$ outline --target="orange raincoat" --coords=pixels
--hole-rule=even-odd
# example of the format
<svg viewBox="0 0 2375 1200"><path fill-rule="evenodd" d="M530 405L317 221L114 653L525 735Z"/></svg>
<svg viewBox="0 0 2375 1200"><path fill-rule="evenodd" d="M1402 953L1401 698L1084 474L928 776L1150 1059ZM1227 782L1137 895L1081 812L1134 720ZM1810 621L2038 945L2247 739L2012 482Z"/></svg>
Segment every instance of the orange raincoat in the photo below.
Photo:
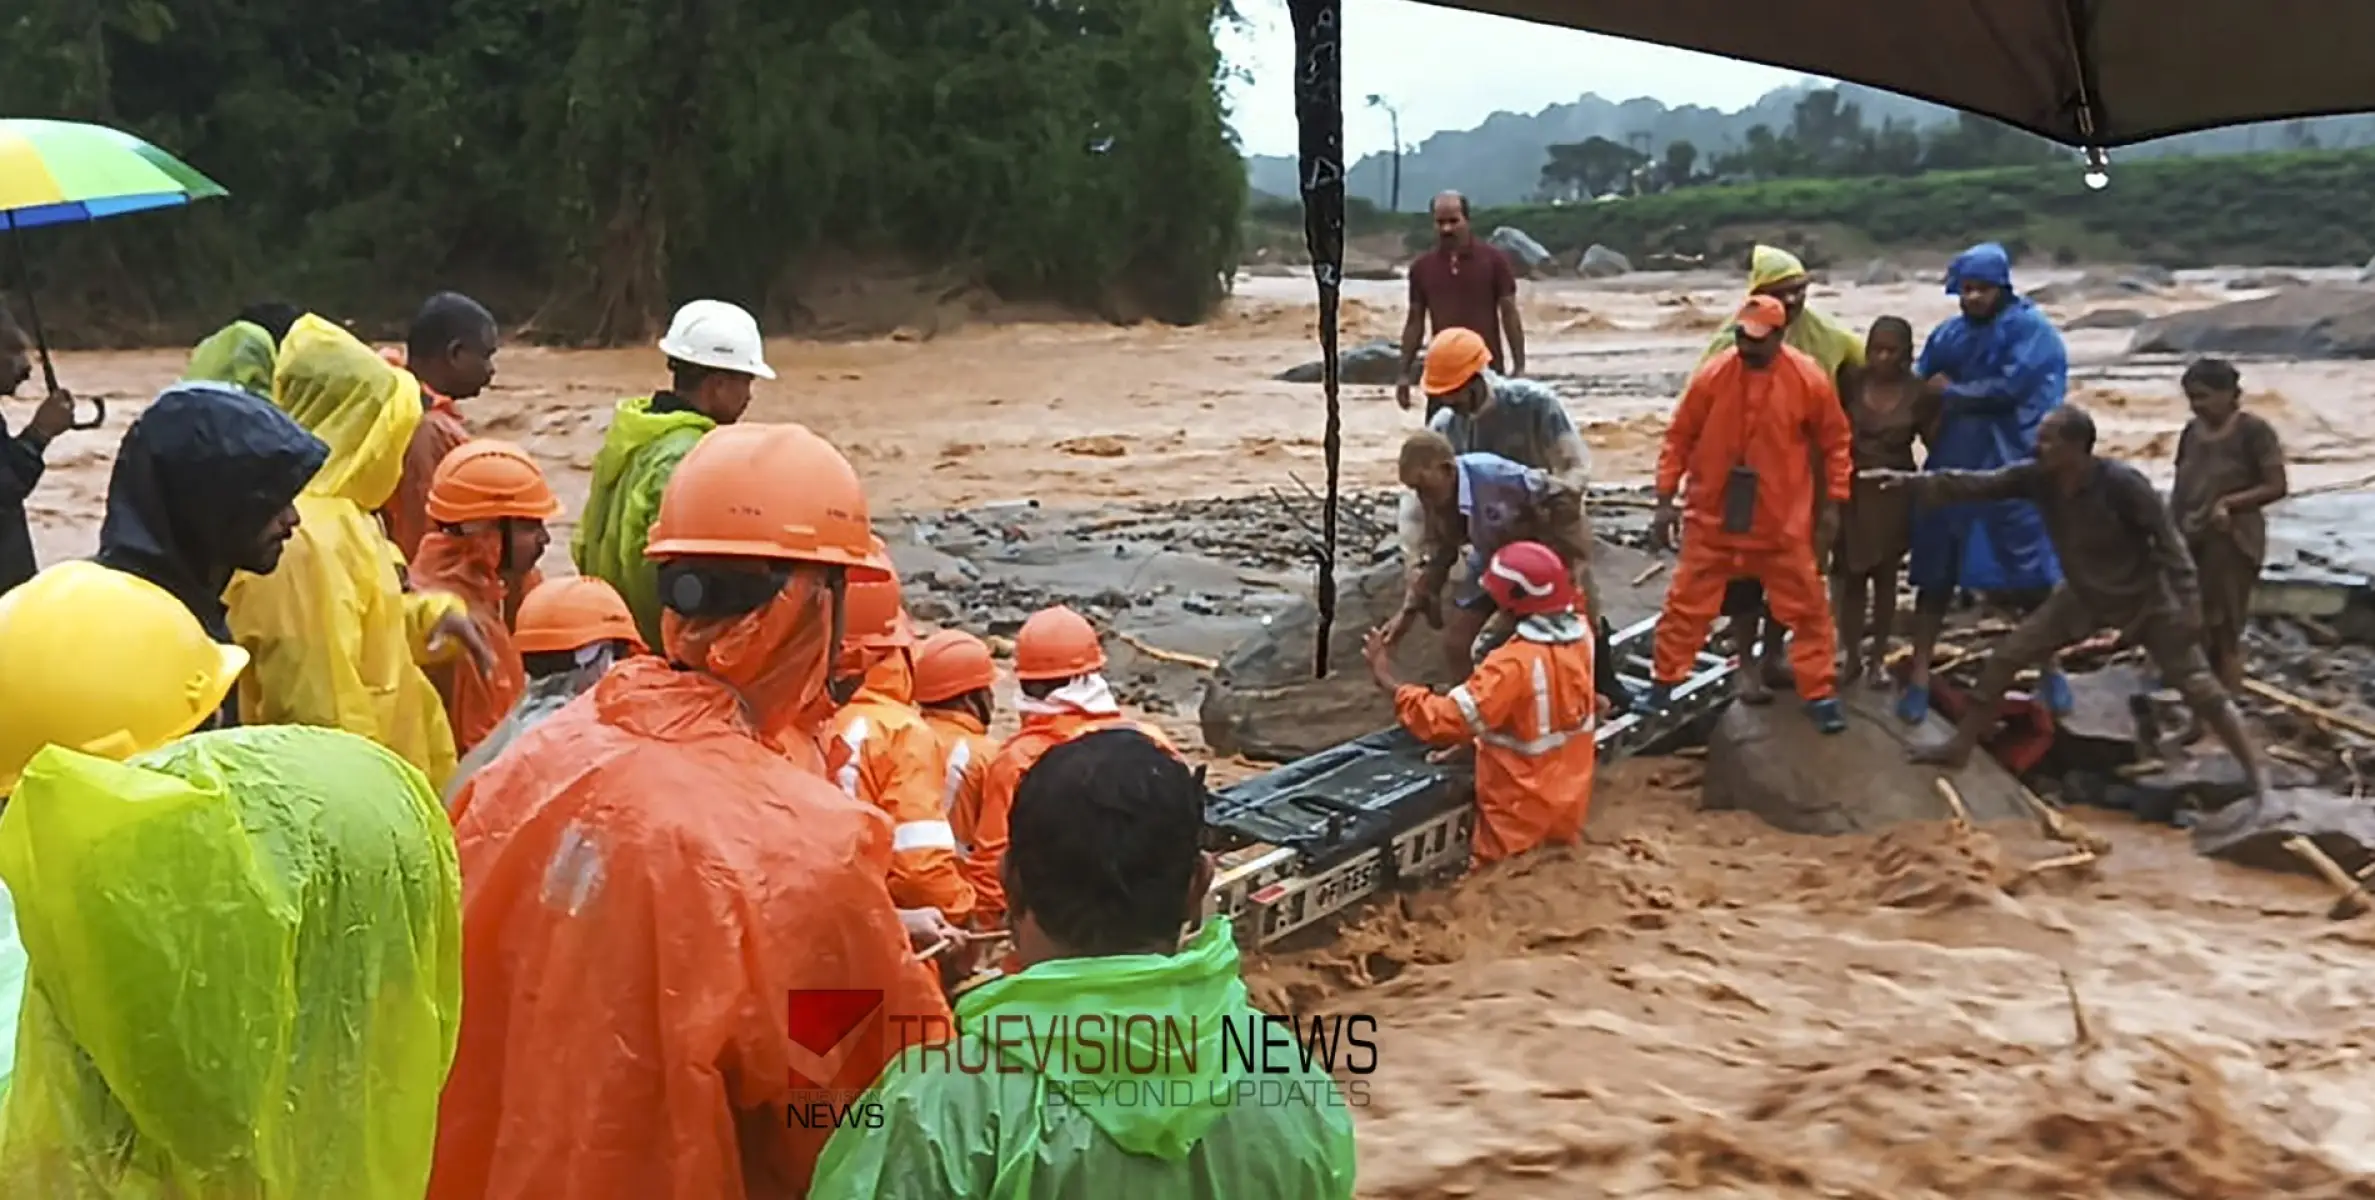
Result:
<svg viewBox="0 0 2375 1200"><path fill-rule="evenodd" d="M1093 683L1075 683L1045 700L1019 699L1020 729L1005 742L984 773L981 799L966 857L966 875L976 889L976 910L992 928L1003 922L1006 907L1000 870L1008 841L1009 817L1017 790L1024 775L1052 748L1091 733L1114 728L1134 728L1176 755L1176 749L1158 729L1123 717L1102 676L1088 676Z"/></svg>
<svg viewBox="0 0 2375 1200"><path fill-rule="evenodd" d="M1595 729L1598 695L1595 683L1594 644L1590 630L1574 614L1522 618L1512 639L1486 655L1466 682L1439 696L1423 685L1404 684L1393 697L1399 722L1418 739L1441 747L1474 740L1477 818L1473 857L1478 866L1523 853L1545 842L1573 843L1587 819L1596 765Z"/></svg>
<svg viewBox="0 0 2375 1200"><path fill-rule="evenodd" d="M894 821L889 886L894 901L903 908L936 908L952 923L962 924L973 914L975 893L960 870L956 840L944 803L942 756L938 741L912 701L911 663L906 651L885 651L867 667L860 690L836 714L829 728L827 752L833 766L833 779L845 794L876 806Z"/></svg>
<svg viewBox="0 0 2375 1200"><path fill-rule="evenodd" d="M405 451L402 474L396 491L381 511L390 538L409 562L416 558L423 540L435 527L426 514L427 497L435 471L449 453L472 437L454 401L421 384L424 413ZM400 368L406 364L406 354L401 347L382 349L380 357Z"/></svg>
<svg viewBox="0 0 2375 1200"><path fill-rule="evenodd" d="M1654 678L1669 685L1684 679L1722 605L1726 585L1736 577L1762 579L1770 610L1791 632L1790 656L1800 696L1809 701L1831 697L1835 690L1835 633L1824 586L1815 564L1812 523L1817 488L1839 505L1850 496L1853 473L1850 429L1833 382L1814 359L1786 344L1766 369L1752 369L1735 349L1714 357L1692 377L1666 434L1656 470L1659 496L1682 495L1682 545L1656 633ZM1754 516L1746 533L1727 533L1723 526L1726 482L1734 467L1745 465L1757 474ZM1818 460L1824 469L1818 482L1812 467Z"/></svg>
<svg viewBox="0 0 2375 1200"><path fill-rule="evenodd" d="M423 539L408 575L416 589L451 593L465 600L470 618L494 654L496 665L492 675L482 675L473 660L463 654L429 669L429 675L444 702L458 752L466 754L497 727L526 690L523 660L513 641L506 614L517 607L500 574L503 535L494 529L467 535L434 530Z"/></svg>
<svg viewBox="0 0 2375 1200"><path fill-rule="evenodd" d="M988 734L983 723L970 712L949 708L923 708L923 718L937 739L942 787L942 804L961 854L969 850L978 824L987 769L999 750L999 742ZM968 874L968 880L978 893L983 885Z"/></svg>
<svg viewBox="0 0 2375 1200"><path fill-rule="evenodd" d="M806 1122L805 1091L857 1092L925 1028L947 1029L948 1008L930 971L915 959L886 889L892 835L884 816L788 762L751 732L742 696L715 676L644 656L619 664L589 692L527 733L471 779L454 803L463 884L464 1012L458 1055L442 1101L432 1200L727 1200L802 1195L834 1121ZM855 1022L805 1020L810 1037L794 1039L786 998L850 999L849 989L879 1002Z"/></svg>

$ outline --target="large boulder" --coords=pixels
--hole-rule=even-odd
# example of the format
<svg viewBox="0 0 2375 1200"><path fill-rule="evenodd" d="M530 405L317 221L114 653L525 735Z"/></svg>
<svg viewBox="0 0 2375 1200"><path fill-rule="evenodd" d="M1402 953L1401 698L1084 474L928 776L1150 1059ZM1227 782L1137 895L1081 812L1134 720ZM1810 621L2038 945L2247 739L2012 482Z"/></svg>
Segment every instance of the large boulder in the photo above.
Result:
<svg viewBox="0 0 2375 1200"><path fill-rule="evenodd" d="M2299 358L2348 359L2375 357L2375 293L2354 288L2302 288L2175 314L2139 326L2127 350L2132 354L2241 354Z"/></svg>
<svg viewBox="0 0 2375 1200"><path fill-rule="evenodd" d="M1595 243L1585 250L1579 259L1577 271L1582 277L1594 279L1609 278L1630 273L1633 267L1624 255L1605 246Z"/></svg>
<svg viewBox="0 0 2375 1200"><path fill-rule="evenodd" d="M1390 385L1398 382L1400 367L1400 348L1394 342L1378 339L1339 352L1339 381L1344 384ZM1312 361L1291 368L1275 376L1280 381L1298 383L1319 383L1323 381L1324 368L1320 361Z"/></svg>
<svg viewBox="0 0 2375 1200"><path fill-rule="evenodd" d="M1836 735L1821 734L1785 690L1768 706L1730 705L1717 720L1708 742L1703 799L1706 808L1745 810L1788 832L1823 835L1875 832L1903 822L1943 820L1952 814L1934 784L1941 771L1908 763L1905 755L1911 737L1942 741L1952 729L1933 715L1920 730L1901 724L1890 710L1890 695L1858 685L1841 692L1850 716L1848 730ZM1961 770L1947 774L1975 820L1982 823L2030 818L2016 780L1989 756L1979 753Z"/></svg>
<svg viewBox="0 0 2375 1200"><path fill-rule="evenodd" d="M2150 319L2149 314L2139 309L2123 307L2092 309L2080 316L2067 322L2063 327L2065 331L2132 329L2146 324Z"/></svg>
<svg viewBox="0 0 2375 1200"><path fill-rule="evenodd" d="M1872 259L1865 267L1858 278L1858 283L1865 286L1884 286L1904 283L1907 279L1905 272L1894 264L1884 259Z"/></svg>
<svg viewBox="0 0 2375 1200"><path fill-rule="evenodd" d="M1394 724L1391 700L1375 688L1360 655L1365 631L1388 620L1400 606L1405 586L1401 563L1392 560L1339 579L1337 611L1330 641L1330 675L1323 680L1312 677L1318 608L1307 598L1274 617L1262 631L1226 654L1207 686L1198 715L1206 743L1214 752L1272 761L1292 760ZM1632 583L1653 560L1640 551L1602 541L1594 547L1594 574L1601 592L1601 615L1619 629L1656 615L1663 596L1663 573L1635 587ZM1396 650L1395 667L1405 680L1435 684L1456 683L1444 665L1440 637L1423 625Z"/></svg>
<svg viewBox="0 0 2375 1200"><path fill-rule="evenodd" d="M2375 859L2375 810L2363 802L2318 789L2272 788L2266 803L2237 802L2195 824L2192 835L2197 852L2257 868L2308 873L2312 869L2283 845L2294 836L2308 838L2345 870L2355 873Z"/></svg>
<svg viewBox="0 0 2375 1200"><path fill-rule="evenodd" d="M1505 254L1522 277L1530 277L1540 274L1554 263L1553 254L1522 230L1512 226L1498 226L1489 235L1488 241Z"/></svg>

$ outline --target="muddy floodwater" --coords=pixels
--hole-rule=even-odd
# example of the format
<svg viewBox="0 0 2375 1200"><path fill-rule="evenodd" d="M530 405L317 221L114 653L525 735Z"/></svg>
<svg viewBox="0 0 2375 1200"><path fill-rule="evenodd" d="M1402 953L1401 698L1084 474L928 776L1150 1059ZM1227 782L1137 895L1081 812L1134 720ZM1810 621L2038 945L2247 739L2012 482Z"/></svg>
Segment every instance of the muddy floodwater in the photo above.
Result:
<svg viewBox="0 0 2375 1200"><path fill-rule="evenodd" d="M2335 924L2317 883L2198 860L2178 832L2085 813L2114 848L2093 873L2050 872L2006 888L2022 867L2065 850L2020 828L1976 833L1941 824L1833 840L1783 835L1742 814L1696 812L1697 764L1650 758L1604 772L1586 840L1367 913L1327 946L1256 960L1249 982L1274 1005L1373 1014L1381 1030L1361 1125L1361 1193L1384 1197L2277 1197L2375 1197L2375 918ZM1040 511L1164 504L1163 536L1189 540L1200 521L1189 502L1299 493L1322 482L1320 389L1272 378L1312 356L1314 313L1306 280L1242 278L1228 313L1205 328L1008 325L852 344L777 343L749 419L806 422L847 451L885 523L928 540L955 509L1036 500ZM1646 478L1672 397L1737 291L1732 279L1708 273L1524 285L1531 372L1562 392L1605 482ZM497 385L465 408L475 430L528 446L575 512L612 404L662 381L656 351L558 351L516 345L501 352ZM116 438L143 401L179 371L183 350L63 355L61 380L109 400L109 428L61 436L30 507L45 562L92 551ZM2243 363L2247 402L2285 435L2296 490L2375 474L2375 367L2349 363ZM2096 411L2105 448L2165 480L2185 413L2174 360L2125 358L2126 329L2072 331L2072 398ZM1210 612L1207 642L1256 626L1304 572L1291 558L1247 548L1227 580L1206 580L1226 538L1207 538L1193 561L1122 546L1179 580L1181 649L1209 658L1189 619ZM1418 424L1381 386L1345 388L1345 480L1361 490L1386 487L1400 436ZM1812 303L1857 327L1894 312L1926 332L1954 303L1928 278L1891 287L1817 286ZM2117 307L2154 315L2250 295L2222 273L2188 273L2148 292L2050 302L2066 322ZM1345 308L1346 345L1399 333L1403 284L1352 283ZM1154 717L1194 746L1193 706L1151 701ZM567 517L545 568L567 571ZM1222 761L1218 779L1259 768Z"/></svg>

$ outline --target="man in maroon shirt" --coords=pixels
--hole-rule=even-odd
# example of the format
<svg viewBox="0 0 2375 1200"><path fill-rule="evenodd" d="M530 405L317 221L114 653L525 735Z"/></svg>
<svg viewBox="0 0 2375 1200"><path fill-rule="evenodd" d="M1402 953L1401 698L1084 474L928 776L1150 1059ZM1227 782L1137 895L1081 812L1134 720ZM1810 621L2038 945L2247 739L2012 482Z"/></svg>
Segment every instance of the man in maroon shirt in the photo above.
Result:
<svg viewBox="0 0 2375 1200"><path fill-rule="evenodd" d="M1510 263L1499 249L1474 237L1467 198L1450 190L1434 197L1431 211L1438 234L1438 246L1415 260L1409 268L1409 308L1401 341L1401 372L1395 395L1402 409L1411 407L1411 387L1417 378L1419 352L1431 334L1450 328L1468 328L1481 335L1491 353L1491 370L1504 376L1523 376L1525 361L1524 333L1516 300L1516 278ZM1430 397L1427 416L1431 419L1438 406Z"/></svg>

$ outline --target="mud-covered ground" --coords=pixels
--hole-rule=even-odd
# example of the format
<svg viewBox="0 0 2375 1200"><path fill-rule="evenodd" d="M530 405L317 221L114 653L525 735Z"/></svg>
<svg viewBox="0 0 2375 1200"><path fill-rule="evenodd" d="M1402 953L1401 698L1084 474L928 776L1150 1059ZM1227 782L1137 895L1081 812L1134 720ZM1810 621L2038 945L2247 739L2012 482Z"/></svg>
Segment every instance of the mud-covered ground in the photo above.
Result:
<svg viewBox="0 0 2375 1200"><path fill-rule="evenodd" d="M2374 924L2329 922L2317 883L2200 860L2178 831L2087 813L2115 847L2093 872L2054 872L2005 892L2013 872L2066 849L2028 836L1921 825L1881 837L1814 839L1780 834L1741 814L1696 812L1696 764L1657 758L1612 767L1602 779L1587 840L1368 914L1328 946L1256 961L1251 984L1279 1004L1374 1013L1381 1026L1379 1066L1360 1117L1362 1193L1375 1196L2174 1197L2375 1196L2375 991ZM978 326L935 338L770 347L781 380L762 387L750 419L805 421L846 448L908 575L918 616L1005 636L1045 600L1072 602L1139 644L1115 649L1117 687L1194 748L1195 659L1216 659L1308 587L1322 423L1319 389L1273 378L1312 355L1308 284L1243 279L1229 315L1207 327ZM1640 480L1649 470L1668 404L1739 284L1707 274L1524 285L1534 373L1555 385L1586 434L1602 481ZM529 446L575 509L612 403L661 381L654 351L571 352L509 347L496 388L466 407L478 430ZM180 350L63 356L67 385L112 399L110 429L61 437L31 507L45 558L89 553L121 424L179 368ZM2249 404L2285 433L2300 488L2375 474L2364 364L2247 362ZM2165 478L2185 411L2174 361L2125 359L2123 330L2073 331L2073 399L2095 408L2108 449ZM1389 553L1391 465L1400 437L1418 423L1379 386L1345 389L1345 569ZM2262 659L2289 683L2343 698L2366 678L2331 631L2303 626ZM1818 286L1813 303L1859 327L1887 312L1929 327L1953 304L1927 279L1888 287ZM2237 297L2225 276L2191 273L2156 291L2050 302L2065 320L2114 306L2156 314ZM1398 330L1401 284L1354 283L1346 306L1347 344ZM2366 569L2357 519L2346 510L2296 548ZM567 520L546 569L566 570ZM1220 780L1258 768L1220 762Z"/></svg>

